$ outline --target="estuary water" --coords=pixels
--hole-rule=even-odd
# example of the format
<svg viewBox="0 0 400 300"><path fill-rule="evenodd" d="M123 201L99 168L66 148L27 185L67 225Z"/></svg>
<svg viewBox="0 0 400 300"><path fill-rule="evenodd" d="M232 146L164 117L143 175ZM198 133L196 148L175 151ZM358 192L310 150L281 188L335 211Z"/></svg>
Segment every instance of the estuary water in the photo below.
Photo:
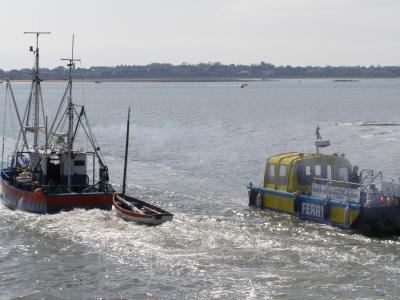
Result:
<svg viewBox="0 0 400 300"><path fill-rule="evenodd" d="M396 182L400 175L400 126L395 126L400 120L400 80L361 80L357 82L335 82L331 80L282 80L278 81L251 82L243 89L236 83L75 83L74 101L85 106L92 127L110 170L111 181L117 189L122 180L125 125L128 105L133 109L128 174L129 194L159 205L175 214L174 220L157 227L150 227L125 222L115 216L115 211L80 210L54 215L36 215L0 207L0 299L322 299L398 299L400 295L400 240L398 236L372 237L323 225L300 221L292 217L249 209L246 186L250 181L258 184L262 183L265 159L270 154L289 151L314 151L315 128L320 125L322 137L331 139L332 146L324 151L345 154L353 164L382 171ZM43 83L42 87L47 116L51 119L63 93L65 83ZM10 152L14 147L17 121L9 116L5 149ZM28 97L30 83L15 83L13 87L20 108ZM0 117L9 110L3 108L6 95L4 83L0 87Z"/></svg>

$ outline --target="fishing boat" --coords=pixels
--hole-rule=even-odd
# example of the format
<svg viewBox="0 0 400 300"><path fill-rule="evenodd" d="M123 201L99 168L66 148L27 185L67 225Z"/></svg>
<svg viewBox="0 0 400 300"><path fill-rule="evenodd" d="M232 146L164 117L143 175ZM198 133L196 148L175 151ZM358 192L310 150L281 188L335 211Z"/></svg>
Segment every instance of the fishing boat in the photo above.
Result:
<svg viewBox="0 0 400 300"><path fill-rule="evenodd" d="M320 148L329 146L329 141L321 138L318 126L317 130L316 153L289 152L273 155L267 158L263 186L256 186L251 183L248 187L249 201L250 206L275 212L288 214L304 220L332 225L346 229L352 229L367 233L400 233L400 184L390 181L384 181L382 173L367 169L359 171L357 166L352 166L344 154L320 154Z"/></svg>
<svg viewBox="0 0 400 300"><path fill-rule="evenodd" d="M80 208L90 209L95 208L108 210L112 208L113 189L109 183L108 167L105 163L95 138L90 127L84 106L77 105L72 101L73 73L75 62L80 60L74 58L74 36L72 40L72 53L71 58L61 60L68 61L69 73L68 83L50 127L48 125L48 117L44 114L39 63L39 36L51 32L25 32L36 35L36 45L35 50L31 45L30 50L35 55L35 62L30 94L23 115L20 114L10 80L6 81L6 108L9 94L17 118L19 127L18 136L14 150L5 162L4 155L4 133L3 140L1 167L1 183L3 199L6 206L12 209L18 209L35 213L55 213ZM77 137L80 131L84 131L84 136L93 149L89 151L75 149ZM89 179L88 164L93 173ZM96 169L100 174L96 177Z"/></svg>
<svg viewBox="0 0 400 300"><path fill-rule="evenodd" d="M143 201L126 195L126 183L127 163L129 143L130 112L130 107L128 111L127 129L125 151L124 173L123 177L122 194L114 194L113 200L113 204L115 208L117 215L127 221L131 221L151 225L159 225L167 221L171 221L173 218L173 214L166 211L154 205L152 205Z"/></svg>

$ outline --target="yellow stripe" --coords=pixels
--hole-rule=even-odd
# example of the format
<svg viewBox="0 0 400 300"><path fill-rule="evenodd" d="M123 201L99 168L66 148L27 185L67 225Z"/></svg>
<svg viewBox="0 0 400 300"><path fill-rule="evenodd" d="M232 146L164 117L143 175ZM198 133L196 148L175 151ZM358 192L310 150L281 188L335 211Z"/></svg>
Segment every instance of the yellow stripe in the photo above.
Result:
<svg viewBox="0 0 400 300"><path fill-rule="evenodd" d="M287 212L294 213L294 204L293 199L295 198L289 198L289 197L273 195L263 194L263 204L265 208L275 209L278 210Z"/></svg>
<svg viewBox="0 0 400 300"><path fill-rule="evenodd" d="M343 224L345 223L344 217L345 207L333 206L330 207L329 220L332 222ZM359 214L359 210L355 210L353 208L350 212L350 225L356 220Z"/></svg>
<svg viewBox="0 0 400 300"><path fill-rule="evenodd" d="M344 212L345 208L344 207L332 206L331 206L329 210L329 220L333 222L344 224Z"/></svg>

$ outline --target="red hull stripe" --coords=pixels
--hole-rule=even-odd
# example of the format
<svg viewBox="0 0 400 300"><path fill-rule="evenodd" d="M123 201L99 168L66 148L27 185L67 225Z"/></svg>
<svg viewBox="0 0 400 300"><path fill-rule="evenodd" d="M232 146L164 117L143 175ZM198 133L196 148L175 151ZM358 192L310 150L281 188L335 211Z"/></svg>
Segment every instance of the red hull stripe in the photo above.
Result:
<svg viewBox="0 0 400 300"><path fill-rule="evenodd" d="M13 206L13 203L21 202L23 206L32 207L36 207L41 211L51 208L52 210L57 209L70 208L68 209L81 207L86 208L102 208L111 209L113 194L111 193L95 193L81 194L77 193L53 194L47 195L42 193L25 191L16 188L12 186L6 181L2 181L1 184L6 204Z"/></svg>

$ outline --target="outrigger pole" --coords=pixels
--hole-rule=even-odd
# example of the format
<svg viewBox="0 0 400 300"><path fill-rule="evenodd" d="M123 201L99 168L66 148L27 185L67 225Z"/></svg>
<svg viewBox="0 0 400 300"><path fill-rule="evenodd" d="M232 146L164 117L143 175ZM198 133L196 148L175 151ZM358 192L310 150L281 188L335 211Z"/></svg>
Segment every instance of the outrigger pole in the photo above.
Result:
<svg viewBox="0 0 400 300"><path fill-rule="evenodd" d="M130 108L129 106L128 111L127 127L126 140L125 151L124 168L123 183L122 192L122 196L125 196L126 186L126 178L127 168L128 156L129 138L130 119Z"/></svg>

